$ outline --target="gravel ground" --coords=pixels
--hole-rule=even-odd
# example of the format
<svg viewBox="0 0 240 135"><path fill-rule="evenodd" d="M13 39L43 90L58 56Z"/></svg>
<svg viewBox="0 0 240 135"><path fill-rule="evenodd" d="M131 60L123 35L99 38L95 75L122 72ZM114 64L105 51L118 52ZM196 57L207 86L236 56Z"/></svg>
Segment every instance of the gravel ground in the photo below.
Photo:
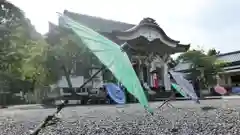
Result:
<svg viewBox="0 0 240 135"><path fill-rule="evenodd" d="M204 100L199 106L190 101L181 101L171 102L175 108L165 106L164 108L158 109L155 107L159 106L160 102L151 103L152 108L155 108L155 113L153 117L147 113L141 108L139 104L133 104L122 106L88 106L68 107L63 110L60 115L60 119L57 124L49 126L41 131L39 135L126 135L200 135L240 135L240 121L239 117L240 107L239 100L236 99L227 101L219 100ZM0 109L0 135L26 135L30 133L29 131L42 121L47 115L52 113L55 109L31 109L27 110L21 109ZM210 106L207 109L206 106ZM205 109L201 108L205 107Z"/></svg>

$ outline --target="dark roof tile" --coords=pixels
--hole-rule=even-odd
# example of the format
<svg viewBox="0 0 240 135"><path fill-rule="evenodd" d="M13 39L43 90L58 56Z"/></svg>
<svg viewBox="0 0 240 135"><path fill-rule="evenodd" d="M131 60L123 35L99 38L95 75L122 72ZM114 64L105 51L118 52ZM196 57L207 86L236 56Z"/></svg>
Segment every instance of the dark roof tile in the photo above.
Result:
<svg viewBox="0 0 240 135"><path fill-rule="evenodd" d="M129 24L117 21L109 20L97 17L86 15L70 12L66 10L64 11L64 15L66 15L84 25L96 31L107 32L111 32L117 30L124 31L129 29L135 26L136 25L130 24Z"/></svg>

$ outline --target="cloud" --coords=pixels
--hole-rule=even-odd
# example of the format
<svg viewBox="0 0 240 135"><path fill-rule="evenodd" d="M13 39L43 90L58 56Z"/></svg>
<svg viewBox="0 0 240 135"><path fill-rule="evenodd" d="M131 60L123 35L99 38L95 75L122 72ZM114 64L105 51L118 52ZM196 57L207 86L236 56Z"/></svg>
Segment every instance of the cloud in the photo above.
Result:
<svg viewBox="0 0 240 135"><path fill-rule="evenodd" d="M196 27L202 31L201 37L205 44L205 46L209 46L214 47L218 49L222 52L236 51L236 50L240 48L238 47L240 35L239 36L240 26L240 18L238 17L240 12L240 1L238 0L233 0L229 1L225 0L213 0L210 6L201 12L198 16L195 21L195 27Z"/></svg>
<svg viewBox="0 0 240 135"><path fill-rule="evenodd" d="M183 43L191 43L193 48L195 48L199 45L206 49L212 48L214 47L223 52L233 51L237 49L239 43L238 38L240 38L238 31L240 31L240 19L237 14L240 12L240 0L234 0L229 1L225 0L150 0L146 1L140 0L121 0L117 1L113 0L43 0L39 1L27 0L22 1L16 0L11 0L17 5L25 11L27 16L36 27L39 32L44 33L48 31L48 20L57 23L57 17L56 12L61 12L65 9L75 12L91 15L124 22L137 24L142 19L145 17L151 17L155 19L163 29L167 35L174 39L179 40Z"/></svg>
<svg viewBox="0 0 240 135"><path fill-rule="evenodd" d="M82 1L78 0L50 0L52 1L46 0L37 1L29 0L20 1L18 0L10 0L14 3L20 7L25 11L27 16L35 23L36 23L37 27L42 27L40 23L44 24L47 23L47 20L56 21L56 11L60 12L66 9L76 12L96 16L102 17L107 19L111 19L131 23L138 23L142 18L147 17L152 17L159 21L165 22L170 21L177 17L178 18L182 17L187 16L194 13L198 9L198 5L205 2L200 2L196 0L150 0L146 1L132 0L131 1L127 0L116 1L110 0L103 0L99 1L93 0L86 0ZM207 1L203 0L201 1Z"/></svg>

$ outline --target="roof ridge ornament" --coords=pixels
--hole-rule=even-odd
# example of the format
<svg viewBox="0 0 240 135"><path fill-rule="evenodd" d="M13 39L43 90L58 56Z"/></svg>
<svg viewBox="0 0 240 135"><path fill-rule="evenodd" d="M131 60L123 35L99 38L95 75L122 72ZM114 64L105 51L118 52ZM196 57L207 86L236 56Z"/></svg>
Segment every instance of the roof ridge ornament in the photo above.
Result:
<svg viewBox="0 0 240 135"><path fill-rule="evenodd" d="M146 17L148 18L144 18L140 23L141 24L149 23L154 24L158 26L159 26L156 21L157 20L152 19L154 18Z"/></svg>

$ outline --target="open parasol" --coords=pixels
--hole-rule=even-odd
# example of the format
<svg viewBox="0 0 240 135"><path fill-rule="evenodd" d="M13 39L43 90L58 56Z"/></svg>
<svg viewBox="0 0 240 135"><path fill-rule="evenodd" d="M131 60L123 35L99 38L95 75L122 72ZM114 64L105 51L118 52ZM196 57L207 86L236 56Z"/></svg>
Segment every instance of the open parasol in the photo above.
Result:
<svg viewBox="0 0 240 135"><path fill-rule="evenodd" d="M126 87L127 91L136 97L142 106L150 112L152 113L152 111L149 107L148 102L142 87L141 86L140 82L132 66L127 54L120 48L120 46L103 36L89 28L76 22L67 16L65 15L61 15L60 13L60 16L65 25L65 27L72 29L72 30L83 42L100 61L105 65L122 84Z"/></svg>
<svg viewBox="0 0 240 135"><path fill-rule="evenodd" d="M125 104L126 100L125 94L124 92L120 87L113 83L106 83L108 84L104 84L104 88L105 87L108 94L112 99L113 100L117 103L120 104Z"/></svg>

